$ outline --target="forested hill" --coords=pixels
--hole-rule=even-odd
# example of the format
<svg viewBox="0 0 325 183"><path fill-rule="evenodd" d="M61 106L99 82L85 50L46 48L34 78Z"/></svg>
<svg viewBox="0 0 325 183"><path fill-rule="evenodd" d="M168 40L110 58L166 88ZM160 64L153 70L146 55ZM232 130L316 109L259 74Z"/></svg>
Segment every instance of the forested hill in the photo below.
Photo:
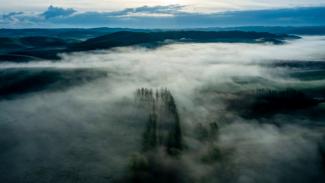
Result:
<svg viewBox="0 0 325 183"><path fill-rule="evenodd" d="M0 61L8 61L23 62L33 60L45 59L50 60L61 59L57 54L79 51L88 51L102 49L107 49L115 47L132 46L136 45L148 47L155 47L173 42L209 43L217 42L240 43L263 43L267 42L275 44L282 44L288 39L296 39L300 37L286 34L275 34L263 32L226 31L164 31L150 32L118 31L93 38L85 39L85 40L81 37L78 39L64 37L38 36L14 37L0 37Z"/></svg>
<svg viewBox="0 0 325 183"><path fill-rule="evenodd" d="M141 32L121 31L90 39L80 43L75 44L70 47L71 50L81 51L99 49L105 49L114 47L127 46L142 44L149 46L156 46L169 41L182 42L198 42L202 43L207 42L234 42L257 43L270 42L276 44L281 44L286 39L295 39L300 37L284 34L275 34L264 32L255 32L233 31L221 31L217 32L213 31L210 32L206 31L173 31L151 32Z"/></svg>

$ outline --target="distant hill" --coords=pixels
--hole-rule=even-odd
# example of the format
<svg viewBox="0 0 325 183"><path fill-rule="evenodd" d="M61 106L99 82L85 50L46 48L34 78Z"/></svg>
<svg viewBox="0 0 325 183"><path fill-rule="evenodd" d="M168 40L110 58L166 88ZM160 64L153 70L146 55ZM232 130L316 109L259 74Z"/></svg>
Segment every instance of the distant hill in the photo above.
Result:
<svg viewBox="0 0 325 183"><path fill-rule="evenodd" d="M139 44L146 44L150 46L162 43L167 40L181 42L201 42L199 43L208 42L242 42L253 43L270 42L276 44L282 44L284 39L295 39L300 37L283 34L274 34L263 32L254 32L232 31L222 31L218 32L210 31L173 31L151 32L138 32L122 31L94 38L72 45L69 49L76 51L80 51L100 49L105 49L115 47L136 45Z"/></svg>
<svg viewBox="0 0 325 183"><path fill-rule="evenodd" d="M55 37L63 39L79 39L84 40L104 35L115 32L125 31L129 31L140 32L150 31L151 30L138 29L116 28L108 28L105 27L101 28L88 28L90 29L82 28L73 28L51 29L0 29L0 37L33 37L38 36Z"/></svg>
<svg viewBox="0 0 325 183"><path fill-rule="evenodd" d="M12 38L4 37L0 37L0 50L6 49L4 50L13 49L21 49L22 47L22 45L18 42L20 41Z"/></svg>
<svg viewBox="0 0 325 183"><path fill-rule="evenodd" d="M56 37L62 39L75 39L84 40L101 36L112 33L124 31L133 32L150 32L173 31L228 31L235 31L258 32L267 32L277 34L288 34L311 35L325 35L325 26L296 26L298 27L290 26L241 26L237 27L208 27L204 28L182 29L142 29L120 28L110 28L106 27L94 28L72 28L50 29L36 29L38 28L30 29L0 29L0 37L15 37L13 38L22 37L32 37L39 36L52 37Z"/></svg>
<svg viewBox="0 0 325 183"><path fill-rule="evenodd" d="M30 37L20 37L16 38L12 37L0 37L0 49L15 49L30 48L34 48L47 47L45 48L54 47L66 47L68 43L68 41L63 39L53 37L41 36L34 36Z"/></svg>
<svg viewBox="0 0 325 183"><path fill-rule="evenodd" d="M135 31L119 31L84 40L79 37L81 39L74 39L69 36L67 37L59 37L43 36L44 32L40 36L12 37L0 37L0 61L6 61L23 62L38 59L45 59L50 60L61 59L57 54L62 53L80 51L86 51L102 49L107 49L115 47L130 46L136 45L148 47L155 47L172 42L212 43L214 42L243 43L263 43L267 42L275 44L282 44L287 39L296 39L300 37L284 34L275 34L264 32L227 31L157 31L133 32ZM66 28L62 30L57 30L56 33L72 34L72 32L68 33ZM96 31L103 31L107 29L103 28ZM30 33L30 29L26 31ZM32 30L33 32L37 30Z"/></svg>
<svg viewBox="0 0 325 183"><path fill-rule="evenodd" d="M59 52L63 52L70 44L78 42L75 40L70 40L62 39L54 37L38 36L34 36L30 37L0 37L0 60L9 61L21 62L31 60L40 59L60 59L57 55Z"/></svg>
<svg viewBox="0 0 325 183"><path fill-rule="evenodd" d="M267 32L277 34L286 34L305 35L325 35L325 26L305 26L295 27L289 26L285 27L281 26L246 26L242 27L227 27L223 28L215 27L206 28L194 29L189 29L187 30L207 31L248 31L263 32Z"/></svg>
<svg viewBox="0 0 325 183"><path fill-rule="evenodd" d="M98 79L107 76L105 71L86 69L54 69L56 68L46 69L42 68L42 69L35 68L31 69L23 69L8 69L0 73L0 100L6 99L10 99L12 97L22 96L27 94L36 92L40 92L46 89L52 91L63 90L71 87L80 85L88 82L92 80Z"/></svg>

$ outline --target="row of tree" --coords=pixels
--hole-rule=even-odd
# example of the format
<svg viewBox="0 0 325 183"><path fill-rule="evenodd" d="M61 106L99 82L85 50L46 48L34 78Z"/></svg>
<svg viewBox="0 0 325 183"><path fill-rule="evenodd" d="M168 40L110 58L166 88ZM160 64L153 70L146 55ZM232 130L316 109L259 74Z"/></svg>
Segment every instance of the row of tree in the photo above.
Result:
<svg viewBox="0 0 325 183"><path fill-rule="evenodd" d="M143 105L150 105L148 109L149 109L148 121L146 123L146 128L143 134L143 151L146 152L154 150L158 148L164 148L169 155L176 155L180 153L184 147L183 148L182 132L180 120L175 101L173 96L170 91L166 89L156 90L155 93L152 89L142 88L136 91L136 95L139 100L143 101Z"/></svg>

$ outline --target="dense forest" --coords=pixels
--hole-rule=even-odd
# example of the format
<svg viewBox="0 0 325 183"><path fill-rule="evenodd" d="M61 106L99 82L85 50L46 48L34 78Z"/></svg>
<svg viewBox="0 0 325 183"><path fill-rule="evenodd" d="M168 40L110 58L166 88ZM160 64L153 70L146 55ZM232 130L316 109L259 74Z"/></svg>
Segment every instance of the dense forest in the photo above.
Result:
<svg viewBox="0 0 325 183"><path fill-rule="evenodd" d="M44 59L53 60L57 60L61 59L60 54L82 51L87 51L108 49L116 47L135 46L140 46L150 48L158 47L172 42L193 43L204 43L208 42L213 43L219 42L242 43L265 43L282 44L289 39L297 39L300 37L286 34L275 34L264 32L225 31L216 32L212 31L139 31L119 31L105 32L106 29L87 30L91 32L88 35L86 30L79 30L80 36L78 33L74 34L72 29L64 30L59 29L56 33L55 30L45 30L45 32L35 37L31 29L31 36L19 34L21 36L10 36L10 32L14 35L20 33L19 30L7 30L8 34L6 37L0 37L0 61L4 61L25 62L33 60L40 60ZM71 37L63 34L69 34L69 30L77 37ZM6 30L0 30L0 35L2 31L6 36Z"/></svg>

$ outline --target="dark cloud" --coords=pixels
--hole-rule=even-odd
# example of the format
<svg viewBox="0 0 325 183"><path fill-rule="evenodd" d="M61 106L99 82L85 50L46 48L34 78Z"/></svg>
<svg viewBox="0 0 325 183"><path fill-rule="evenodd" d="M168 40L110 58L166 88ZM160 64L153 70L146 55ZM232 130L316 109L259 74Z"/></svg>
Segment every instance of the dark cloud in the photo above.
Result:
<svg viewBox="0 0 325 183"><path fill-rule="evenodd" d="M5 20L10 20L14 17L18 15L21 15L25 13L22 12L12 12L2 15L2 18Z"/></svg>
<svg viewBox="0 0 325 183"><path fill-rule="evenodd" d="M43 16L47 19L57 17L63 16L62 17L71 15L77 11L71 8L63 9L65 8L55 7L51 5L52 6L49 6L47 10L40 15Z"/></svg>

